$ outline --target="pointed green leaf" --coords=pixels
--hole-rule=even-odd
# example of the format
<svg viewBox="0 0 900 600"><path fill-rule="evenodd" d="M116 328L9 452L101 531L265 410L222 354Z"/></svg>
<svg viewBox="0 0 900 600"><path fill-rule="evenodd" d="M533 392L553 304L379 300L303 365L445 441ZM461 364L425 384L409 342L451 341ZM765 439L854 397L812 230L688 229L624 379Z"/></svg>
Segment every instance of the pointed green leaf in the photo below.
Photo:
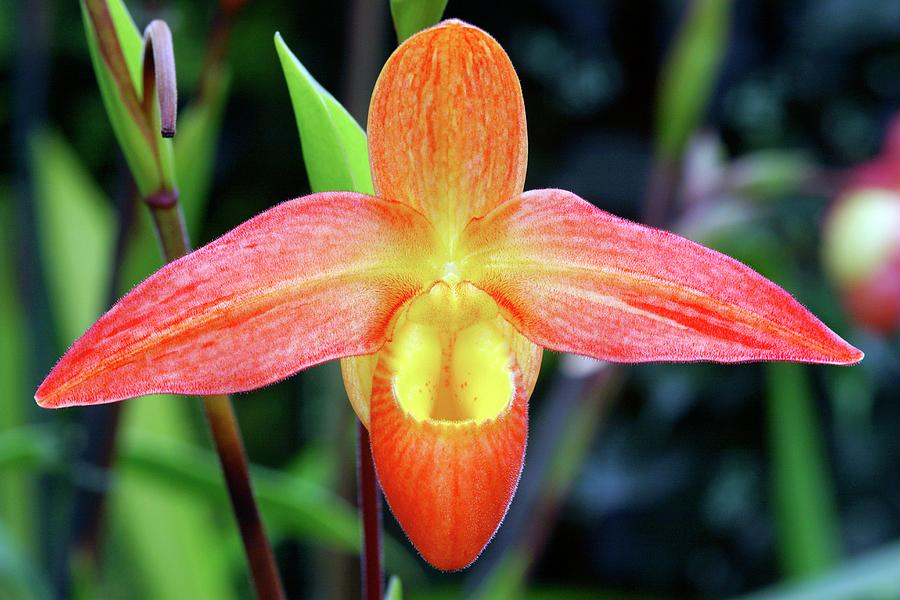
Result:
<svg viewBox="0 0 900 600"><path fill-rule="evenodd" d="M417 32L432 26L439 22L442 17L447 4L447 0L391 0L390 4L392 17L398 40L401 43Z"/></svg>
<svg viewBox="0 0 900 600"><path fill-rule="evenodd" d="M662 70L657 106L657 150L665 159L675 159L680 155L691 133L697 128L710 99L727 45L732 0L693 0L683 21Z"/></svg>
<svg viewBox="0 0 900 600"><path fill-rule="evenodd" d="M318 84L287 46L280 35L276 33L275 44L287 82L300 136L304 162L313 191L353 191L370 194L374 193L369 166L366 137L365 133L343 106Z"/></svg>

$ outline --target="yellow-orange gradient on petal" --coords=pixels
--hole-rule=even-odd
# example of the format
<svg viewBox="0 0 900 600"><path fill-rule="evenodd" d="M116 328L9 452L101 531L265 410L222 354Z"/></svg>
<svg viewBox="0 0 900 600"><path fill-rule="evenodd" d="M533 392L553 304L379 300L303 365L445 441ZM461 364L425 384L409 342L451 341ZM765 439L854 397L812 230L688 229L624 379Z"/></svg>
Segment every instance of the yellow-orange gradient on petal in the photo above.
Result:
<svg viewBox="0 0 900 600"><path fill-rule="evenodd" d="M376 194L410 204L428 216L451 248L455 237L472 217L483 215L495 205L523 191L527 152L527 138L524 105L518 78L506 53L496 41L481 30L458 21L446 21L408 39L391 56L383 69L373 92L368 121L369 151Z"/></svg>

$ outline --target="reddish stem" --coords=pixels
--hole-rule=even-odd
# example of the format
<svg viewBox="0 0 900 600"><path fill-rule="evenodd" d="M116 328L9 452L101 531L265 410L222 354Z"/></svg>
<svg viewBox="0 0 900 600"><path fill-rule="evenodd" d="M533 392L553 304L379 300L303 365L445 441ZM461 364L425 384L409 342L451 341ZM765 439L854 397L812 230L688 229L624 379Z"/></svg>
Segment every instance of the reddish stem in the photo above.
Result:
<svg viewBox="0 0 900 600"><path fill-rule="evenodd" d="M362 516L362 551L360 556L361 564L362 595L365 600L381 600L383 596L383 579L381 533L381 502L380 489L375 470L368 429L358 420L357 427L358 503Z"/></svg>
<svg viewBox="0 0 900 600"><path fill-rule="evenodd" d="M257 597L261 600L281 600L286 597L282 587L274 556L264 530L251 485L246 455L229 396L223 395L203 396L204 406L228 488L234 514L239 526Z"/></svg>

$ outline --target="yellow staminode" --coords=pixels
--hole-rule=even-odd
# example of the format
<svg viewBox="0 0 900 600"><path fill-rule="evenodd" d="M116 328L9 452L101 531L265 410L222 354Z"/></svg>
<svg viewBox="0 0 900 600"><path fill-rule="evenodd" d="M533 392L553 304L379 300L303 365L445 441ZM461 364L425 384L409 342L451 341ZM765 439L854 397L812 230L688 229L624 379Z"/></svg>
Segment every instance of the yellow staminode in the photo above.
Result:
<svg viewBox="0 0 900 600"><path fill-rule="evenodd" d="M513 376L510 368L512 352L505 330L500 324L496 302L469 283L438 282L427 294L415 300L395 330L394 337L385 349L395 397L405 412L419 421L479 422L495 418L508 407L514 392Z"/></svg>

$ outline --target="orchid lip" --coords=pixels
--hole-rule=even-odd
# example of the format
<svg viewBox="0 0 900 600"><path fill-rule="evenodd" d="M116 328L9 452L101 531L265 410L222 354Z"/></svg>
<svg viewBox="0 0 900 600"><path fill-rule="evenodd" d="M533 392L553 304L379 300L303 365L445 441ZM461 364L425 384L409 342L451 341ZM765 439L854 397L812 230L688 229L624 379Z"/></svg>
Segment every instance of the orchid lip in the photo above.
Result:
<svg viewBox="0 0 900 600"><path fill-rule="evenodd" d="M382 349L381 358L390 374L392 395L404 413L420 422L449 423L461 425L494 420L508 410L515 394L513 352L496 303L486 294L467 282L460 282L457 274L451 273L434 283L429 290L410 302L403 315L396 324L391 339Z"/></svg>

